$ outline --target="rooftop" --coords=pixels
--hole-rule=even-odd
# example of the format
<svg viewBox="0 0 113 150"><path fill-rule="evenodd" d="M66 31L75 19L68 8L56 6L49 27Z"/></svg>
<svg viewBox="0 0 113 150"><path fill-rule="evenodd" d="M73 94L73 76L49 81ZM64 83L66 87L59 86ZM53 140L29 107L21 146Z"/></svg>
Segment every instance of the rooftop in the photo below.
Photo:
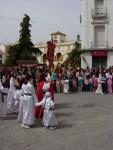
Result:
<svg viewBox="0 0 113 150"><path fill-rule="evenodd" d="M62 35L67 36L65 34L59 31L53 33L50 35Z"/></svg>

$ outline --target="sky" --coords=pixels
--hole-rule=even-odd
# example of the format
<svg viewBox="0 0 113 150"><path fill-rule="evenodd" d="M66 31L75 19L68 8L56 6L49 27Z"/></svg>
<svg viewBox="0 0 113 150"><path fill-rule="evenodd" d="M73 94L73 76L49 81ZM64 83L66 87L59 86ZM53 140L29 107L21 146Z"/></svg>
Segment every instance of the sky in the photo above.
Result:
<svg viewBox="0 0 113 150"><path fill-rule="evenodd" d="M80 0L0 0L0 43L14 43L18 41L19 37L20 23L25 13L30 16L31 20L30 23L32 24L31 31L31 38L33 43L36 44L40 42L44 42L44 43L50 40L50 34L54 32L59 31L66 34L69 41L76 40L76 35L80 33L80 6Z"/></svg>

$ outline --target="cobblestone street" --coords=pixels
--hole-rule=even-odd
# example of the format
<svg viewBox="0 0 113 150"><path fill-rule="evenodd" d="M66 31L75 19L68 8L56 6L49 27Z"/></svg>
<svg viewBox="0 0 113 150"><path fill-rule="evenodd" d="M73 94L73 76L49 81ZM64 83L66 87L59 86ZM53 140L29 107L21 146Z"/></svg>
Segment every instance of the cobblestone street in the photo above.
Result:
<svg viewBox="0 0 113 150"><path fill-rule="evenodd" d="M20 123L19 125L16 120L17 116L16 115L12 115L8 116L7 120L0 120L0 150L113 150L113 95L97 95L93 93L76 93L67 95L61 94L56 94L55 97L56 108L55 113L59 124L57 129L53 130L49 130L44 128L41 123L41 120L37 120L36 123L33 128L29 129L24 129L20 127Z"/></svg>

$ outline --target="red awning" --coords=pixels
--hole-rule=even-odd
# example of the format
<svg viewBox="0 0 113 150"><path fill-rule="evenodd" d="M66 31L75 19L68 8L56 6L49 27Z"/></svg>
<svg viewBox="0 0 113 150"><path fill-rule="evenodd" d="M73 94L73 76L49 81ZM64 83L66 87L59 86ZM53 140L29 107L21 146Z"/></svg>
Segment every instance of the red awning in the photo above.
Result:
<svg viewBox="0 0 113 150"><path fill-rule="evenodd" d="M37 67L39 65L35 64L22 64L22 67Z"/></svg>
<svg viewBox="0 0 113 150"><path fill-rule="evenodd" d="M101 50L94 50L96 51L92 51L91 54L92 56L101 57L107 56L107 51L103 50L99 51Z"/></svg>

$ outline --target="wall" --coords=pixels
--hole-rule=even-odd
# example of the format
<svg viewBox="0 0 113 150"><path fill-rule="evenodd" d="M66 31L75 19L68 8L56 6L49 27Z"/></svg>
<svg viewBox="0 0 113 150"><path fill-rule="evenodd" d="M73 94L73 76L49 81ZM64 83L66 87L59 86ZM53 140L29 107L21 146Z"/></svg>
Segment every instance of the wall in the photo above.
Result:
<svg viewBox="0 0 113 150"><path fill-rule="evenodd" d="M82 48L83 49L91 48L92 34L92 27L91 20L92 22L91 14L91 10L93 3L92 5L92 0L81 0L81 16L82 20L81 25L81 34Z"/></svg>
<svg viewBox="0 0 113 150"><path fill-rule="evenodd" d="M63 61L60 63L62 63L66 60L67 56L67 53L71 51L74 47L74 41L72 42L67 42L63 43L65 42L61 43L56 43L55 54L53 55L55 55L60 52L63 56ZM45 44L41 45L35 45L35 47L37 47L44 53L47 53L47 45ZM43 54L42 55L38 57L38 59L39 63L43 63Z"/></svg>
<svg viewBox="0 0 113 150"><path fill-rule="evenodd" d="M112 66L113 66L113 52L108 52L107 59L107 67Z"/></svg>
<svg viewBox="0 0 113 150"><path fill-rule="evenodd" d="M92 57L90 52L86 52L81 55L85 58L86 61L83 61L83 59L81 59L81 66L82 68L86 68L88 66L90 68L92 68Z"/></svg>
<svg viewBox="0 0 113 150"><path fill-rule="evenodd" d="M107 5L108 17L109 21L108 28L108 37L109 47L112 48L113 46L113 0L106 0Z"/></svg>

